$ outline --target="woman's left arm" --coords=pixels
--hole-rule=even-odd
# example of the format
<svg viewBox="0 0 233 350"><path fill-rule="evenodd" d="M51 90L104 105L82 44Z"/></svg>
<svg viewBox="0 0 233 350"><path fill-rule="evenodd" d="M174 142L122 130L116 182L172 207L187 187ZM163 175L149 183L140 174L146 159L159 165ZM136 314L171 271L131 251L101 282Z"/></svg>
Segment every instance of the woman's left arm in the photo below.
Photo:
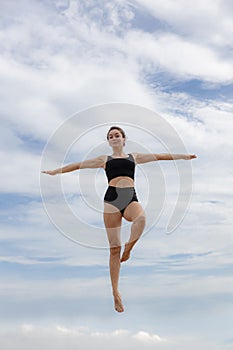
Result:
<svg viewBox="0 0 233 350"><path fill-rule="evenodd" d="M156 154L148 154L134 153L135 160L137 164L140 164L154 161L165 160L177 160L181 159L186 160L190 160L198 157L194 154L172 154L168 153Z"/></svg>

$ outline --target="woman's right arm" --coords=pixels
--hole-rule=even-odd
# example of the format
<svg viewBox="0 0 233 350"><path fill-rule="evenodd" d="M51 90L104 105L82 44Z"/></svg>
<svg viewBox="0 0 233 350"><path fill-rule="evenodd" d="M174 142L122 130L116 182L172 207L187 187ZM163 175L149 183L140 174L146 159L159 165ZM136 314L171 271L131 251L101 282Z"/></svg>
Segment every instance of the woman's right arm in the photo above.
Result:
<svg viewBox="0 0 233 350"><path fill-rule="evenodd" d="M55 169L54 170L42 171L42 173L51 175L55 175L63 173L70 172L77 170L88 168L99 168L104 167L106 161L106 157L107 156L103 155L101 156L81 162L70 164L61 168Z"/></svg>

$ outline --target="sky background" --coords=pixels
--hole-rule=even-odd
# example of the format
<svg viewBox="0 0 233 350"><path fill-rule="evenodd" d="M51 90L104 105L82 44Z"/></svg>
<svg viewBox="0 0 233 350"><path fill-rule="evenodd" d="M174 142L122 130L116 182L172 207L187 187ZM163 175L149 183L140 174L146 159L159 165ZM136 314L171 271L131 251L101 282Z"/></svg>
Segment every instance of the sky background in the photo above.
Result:
<svg viewBox="0 0 233 350"><path fill-rule="evenodd" d="M229 0L210 0L190 2L182 0L140 0L136 1L74 0L9 0L0 2L0 97L1 135L0 140L1 176L0 271L0 330L1 348L5 350L50 349L52 345L59 349L110 349L147 349L170 350L174 348L216 350L233 349L232 317L233 313L232 238L233 197L232 174L232 112L233 67L232 63L233 3ZM53 224L46 213L41 197L40 171L44 148L59 128L66 126L71 117L91 108L89 125L96 127L96 133L88 131L83 139L72 146L70 150L63 148L63 139L55 148L56 159L51 159L51 167L61 161L77 161L100 150L109 152L105 138L109 123L97 113L99 106L118 103L134 105L145 109L144 129L148 132L154 128L150 110L165 120L179 136L189 153L194 153L199 157L192 161L192 197L184 219L177 229L170 235L166 234L166 224L176 202L179 183L174 162L152 163L138 169L136 181L142 204L148 189L146 179L151 178L157 195L166 192L166 200L159 206L150 202L146 209L149 219L154 209L156 223L134 248L131 260L122 265L120 287L126 311L121 314L114 312L108 268L108 250L84 246L66 238ZM85 223L81 238L87 236L91 226L105 238L101 214L83 202L84 197L90 204L94 199L100 206L107 183L103 173L88 169L79 179L76 172L47 180L48 196L55 196L56 181L61 181L69 204ZM166 150L161 143L152 141L133 126L134 116L126 113L121 126L126 127L129 152L140 146L158 153ZM59 200L54 200L54 210L61 219L70 226ZM85 191L94 180L97 197ZM86 123L80 118L80 133L86 131ZM124 222L124 230L129 232L129 226ZM162 215L157 218L162 207Z"/></svg>

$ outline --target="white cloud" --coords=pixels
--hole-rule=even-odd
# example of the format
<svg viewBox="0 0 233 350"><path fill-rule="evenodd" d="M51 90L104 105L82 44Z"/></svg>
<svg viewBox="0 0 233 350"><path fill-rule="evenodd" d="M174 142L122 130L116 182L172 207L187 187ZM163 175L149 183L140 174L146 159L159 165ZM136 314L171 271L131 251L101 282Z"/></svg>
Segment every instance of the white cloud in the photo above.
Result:
<svg viewBox="0 0 233 350"><path fill-rule="evenodd" d="M45 303L49 303L49 300L60 300L62 304L65 299L73 300L73 302L77 301L77 307L83 298L90 301L91 304L94 299L101 299L103 298L108 300L110 296L110 292L108 280L108 275L107 272L105 277L97 277L92 279L86 278L76 278L68 279L64 278L60 281L41 279L26 281L20 278L18 278L13 281L5 279L7 280L1 282L1 291L0 293L2 298L7 298L11 295L11 299L12 297L17 305L23 302L22 298L25 298L25 308L28 302L32 302L35 303L33 307L35 309L37 308L36 303L41 301Z"/></svg>
<svg viewBox="0 0 233 350"><path fill-rule="evenodd" d="M61 115L54 103L45 96L48 92L48 83L46 83L46 78L42 78L43 75L39 72L30 67L17 63L13 59L2 58L1 61L0 78L2 83L0 93L4 102L1 106L1 118L7 127L12 128L20 135L30 135L37 139L44 139L49 137L51 133L61 122ZM13 99L15 103L11 103Z"/></svg>
<svg viewBox="0 0 233 350"><path fill-rule="evenodd" d="M205 340L200 337L190 336L182 336L171 337L162 342L160 337L155 334L150 334L142 330L135 333L125 329L117 329L111 332L104 332L94 331L85 327L69 328L62 325L42 327L31 324L23 324L14 330L1 331L1 342L3 347L9 349L7 348L14 347L17 343L17 349L20 350L22 349L27 350L32 348L36 350L42 347L47 348L54 346L59 350L68 346L72 350L77 349L77 342L80 350L87 350L88 348L105 349L109 349L110 348L114 350L121 348L122 349L137 350L141 349L143 342L143 349L173 350L175 346L179 346L179 350L187 349L187 345L192 350L204 346L207 350L212 349L214 350L218 348L211 340L205 339Z"/></svg>
<svg viewBox="0 0 233 350"><path fill-rule="evenodd" d="M49 25L50 15L47 8L33 2L32 8L28 6L27 2L23 2L22 11L18 13L19 17L26 12L28 16L27 22L15 21L2 29L2 35L9 40L3 40L3 55L1 61L1 75L2 85L1 96L5 102L1 106L2 118L20 134L30 134L37 138L45 140L67 115L80 108L95 104L108 102L113 100L160 108L159 101L156 96L152 96L150 90L139 81L141 72L154 67L155 71L160 67L184 78L197 77L217 82L232 79L232 67L227 60L223 60L210 48L191 42L174 34L165 34L161 33L154 35L128 29L123 37L119 37L115 32L111 33L101 30L101 25L89 26L87 14L83 15L86 7L78 21L78 16L73 23L69 16L64 18L54 14L55 26ZM16 12L8 4L8 16L14 18ZM16 37L18 42L23 42L21 50L14 50ZM39 35L34 46L35 39L30 30L32 27ZM120 6L124 7L122 3L116 3L115 11ZM42 14L40 21L36 21L35 17ZM28 55L30 51L30 61L24 60ZM95 8L92 3L88 5ZM76 4L72 2L70 6Z"/></svg>
<svg viewBox="0 0 233 350"><path fill-rule="evenodd" d="M232 263L232 259L228 254L228 260L223 258L220 251L217 253L187 258L180 256L178 252L173 252L173 257L161 259L156 258L153 265L144 266L144 272L135 274L135 269L137 264L132 263L122 267L125 272L121 277L120 283L123 300L129 309L136 303L143 304L147 310L149 303L153 304L156 298L157 303L166 301L175 305L177 301L183 298L188 299L190 303L211 299L206 304L206 309L214 311L220 308L230 307L230 300L224 300L224 296L232 294L233 290L233 279L230 273L230 267ZM46 278L37 278L33 277L26 280L22 277L16 277L12 281L8 276L2 277L0 294L2 300L14 299L15 307L24 304L26 308L31 306L33 313L37 310L39 303L49 304L50 300L56 301L61 304L61 313L64 307L69 301L76 304L74 307L79 309L83 303L89 302L93 307L94 312L98 312L102 302L106 301L105 309L111 310L109 303L111 299L111 292L107 258L105 262L105 267L97 265L97 259L90 269L86 266L87 275L83 275L82 264L77 266L80 277L65 277L70 266L58 265L56 270L56 261L51 265L47 263L43 268L48 270L48 275L44 272ZM60 277L46 277L58 270L60 267ZM215 267L222 268L223 274L219 276L214 269ZM15 256L15 260L5 259L4 261L20 263ZM216 297L219 300L214 304L212 298ZM92 267L93 277L88 277ZM203 310L203 318L205 315L206 310ZM53 316L54 312L50 315L46 313L47 316ZM199 308L198 313L202 312ZM199 273L200 269L204 270ZM141 282L143 277L143 285Z"/></svg>
<svg viewBox="0 0 233 350"><path fill-rule="evenodd" d="M159 336L155 334L152 334L152 335L147 332L143 331L139 331L138 333L133 336L136 339L140 341L144 344L159 344L157 343L161 342L166 340L164 339Z"/></svg>
<svg viewBox="0 0 233 350"><path fill-rule="evenodd" d="M127 33L125 40L129 48L128 53L129 55L131 51L131 57L148 63L148 68L147 73L151 72L152 74L160 71L160 70L168 72L173 76L183 80L193 79L197 79L221 83L231 82L233 78L233 67L231 61L225 60L219 56L214 50L199 43L192 42L187 39L171 33L167 34L151 34L140 31L131 31Z"/></svg>
<svg viewBox="0 0 233 350"><path fill-rule="evenodd" d="M7 153L2 151L0 153L0 158L1 164L5 164L2 170L2 176L3 182L1 182L0 188L1 192L13 193L18 194L26 194L30 196L36 196L40 195L39 188L40 156L33 154L33 152L25 151L20 151L17 146L16 148L7 150Z"/></svg>
<svg viewBox="0 0 233 350"><path fill-rule="evenodd" d="M210 45L222 48L224 47L230 46L232 42L231 38L233 33L233 23L231 14L232 12L232 3L228 0L213 0L215 1L207 0L204 2L200 0L187 4L187 2L183 0L179 0L175 1L171 0L155 0L157 1L149 0L136 0L135 2L149 11L154 17L166 22L170 25L171 30L176 31L183 36L188 36L192 41L201 42L208 46Z"/></svg>
<svg viewBox="0 0 233 350"><path fill-rule="evenodd" d="M223 82L230 81L233 77L231 62L224 59L209 47L190 41L175 34L167 34L161 33L154 35L128 29L121 38L114 32L106 32L100 23L90 23L90 19L87 15L84 7L80 15L80 9L71 16L68 11L64 16L59 16L55 11L54 16L55 27L50 24L51 15L45 7L39 21L35 21L37 8L34 2L30 12L27 6L25 11L29 11L27 22L15 22L2 30L3 35L8 38L7 47L3 47L4 54L1 64L2 69L1 76L3 80L4 88L2 95L5 101L5 108L10 102L10 96L14 98L15 102L7 116L14 124L19 123L24 128L25 132L37 130L37 134L46 133L45 137L56 127L61 119L76 110L92 104L117 100L146 105L152 107L154 98L149 98L148 89L139 82L140 72L155 73L161 69L169 72L183 79L198 78L215 82ZM15 43L15 38L22 43L22 49L14 51ZM123 3L116 3L114 9L110 8L110 13L114 12ZM36 39L30 30L32 26L37 35ZM30 60L24 60L28 55L30 51ZM91 3L91 7L93 11L96 7ZM74 1L69 6L76 6ZM41 7L37 15L41 15ZM46 128L42 127L46 121Z"/></svg>

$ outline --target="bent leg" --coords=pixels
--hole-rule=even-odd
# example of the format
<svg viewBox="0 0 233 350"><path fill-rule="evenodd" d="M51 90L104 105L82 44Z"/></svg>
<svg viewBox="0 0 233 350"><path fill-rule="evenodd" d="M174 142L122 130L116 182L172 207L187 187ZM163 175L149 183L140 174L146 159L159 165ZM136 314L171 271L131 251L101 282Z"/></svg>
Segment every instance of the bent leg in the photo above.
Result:
<svg viewBox="0 0 233 350"><path fill-rule="evenodd" d="M130 241L125 244L125 248L121 259L121 262L128 260L130 256L130 253L133 247L136 243L140 237L144 229L146 221L146 219L144 211L142 207L137 201L130 203L127 207L124 212L124 217L127 221L131 221L133 222L131 228L131 234L129 240Z"/></svg>
<svg viewBox="0 0 233 350"><path fill-rule="evenodd" d="M115 308L117 312L123 312L124 308L122 303L120 294L118 288L119 279L120 271L120 257L121 247L120 234L122 218L122 214L111 205L105 202L104 207L104 221L106 230L108 237L110 248L110 257L109 262L111 282L112 286L112 290L114 298Z"/></svg>

